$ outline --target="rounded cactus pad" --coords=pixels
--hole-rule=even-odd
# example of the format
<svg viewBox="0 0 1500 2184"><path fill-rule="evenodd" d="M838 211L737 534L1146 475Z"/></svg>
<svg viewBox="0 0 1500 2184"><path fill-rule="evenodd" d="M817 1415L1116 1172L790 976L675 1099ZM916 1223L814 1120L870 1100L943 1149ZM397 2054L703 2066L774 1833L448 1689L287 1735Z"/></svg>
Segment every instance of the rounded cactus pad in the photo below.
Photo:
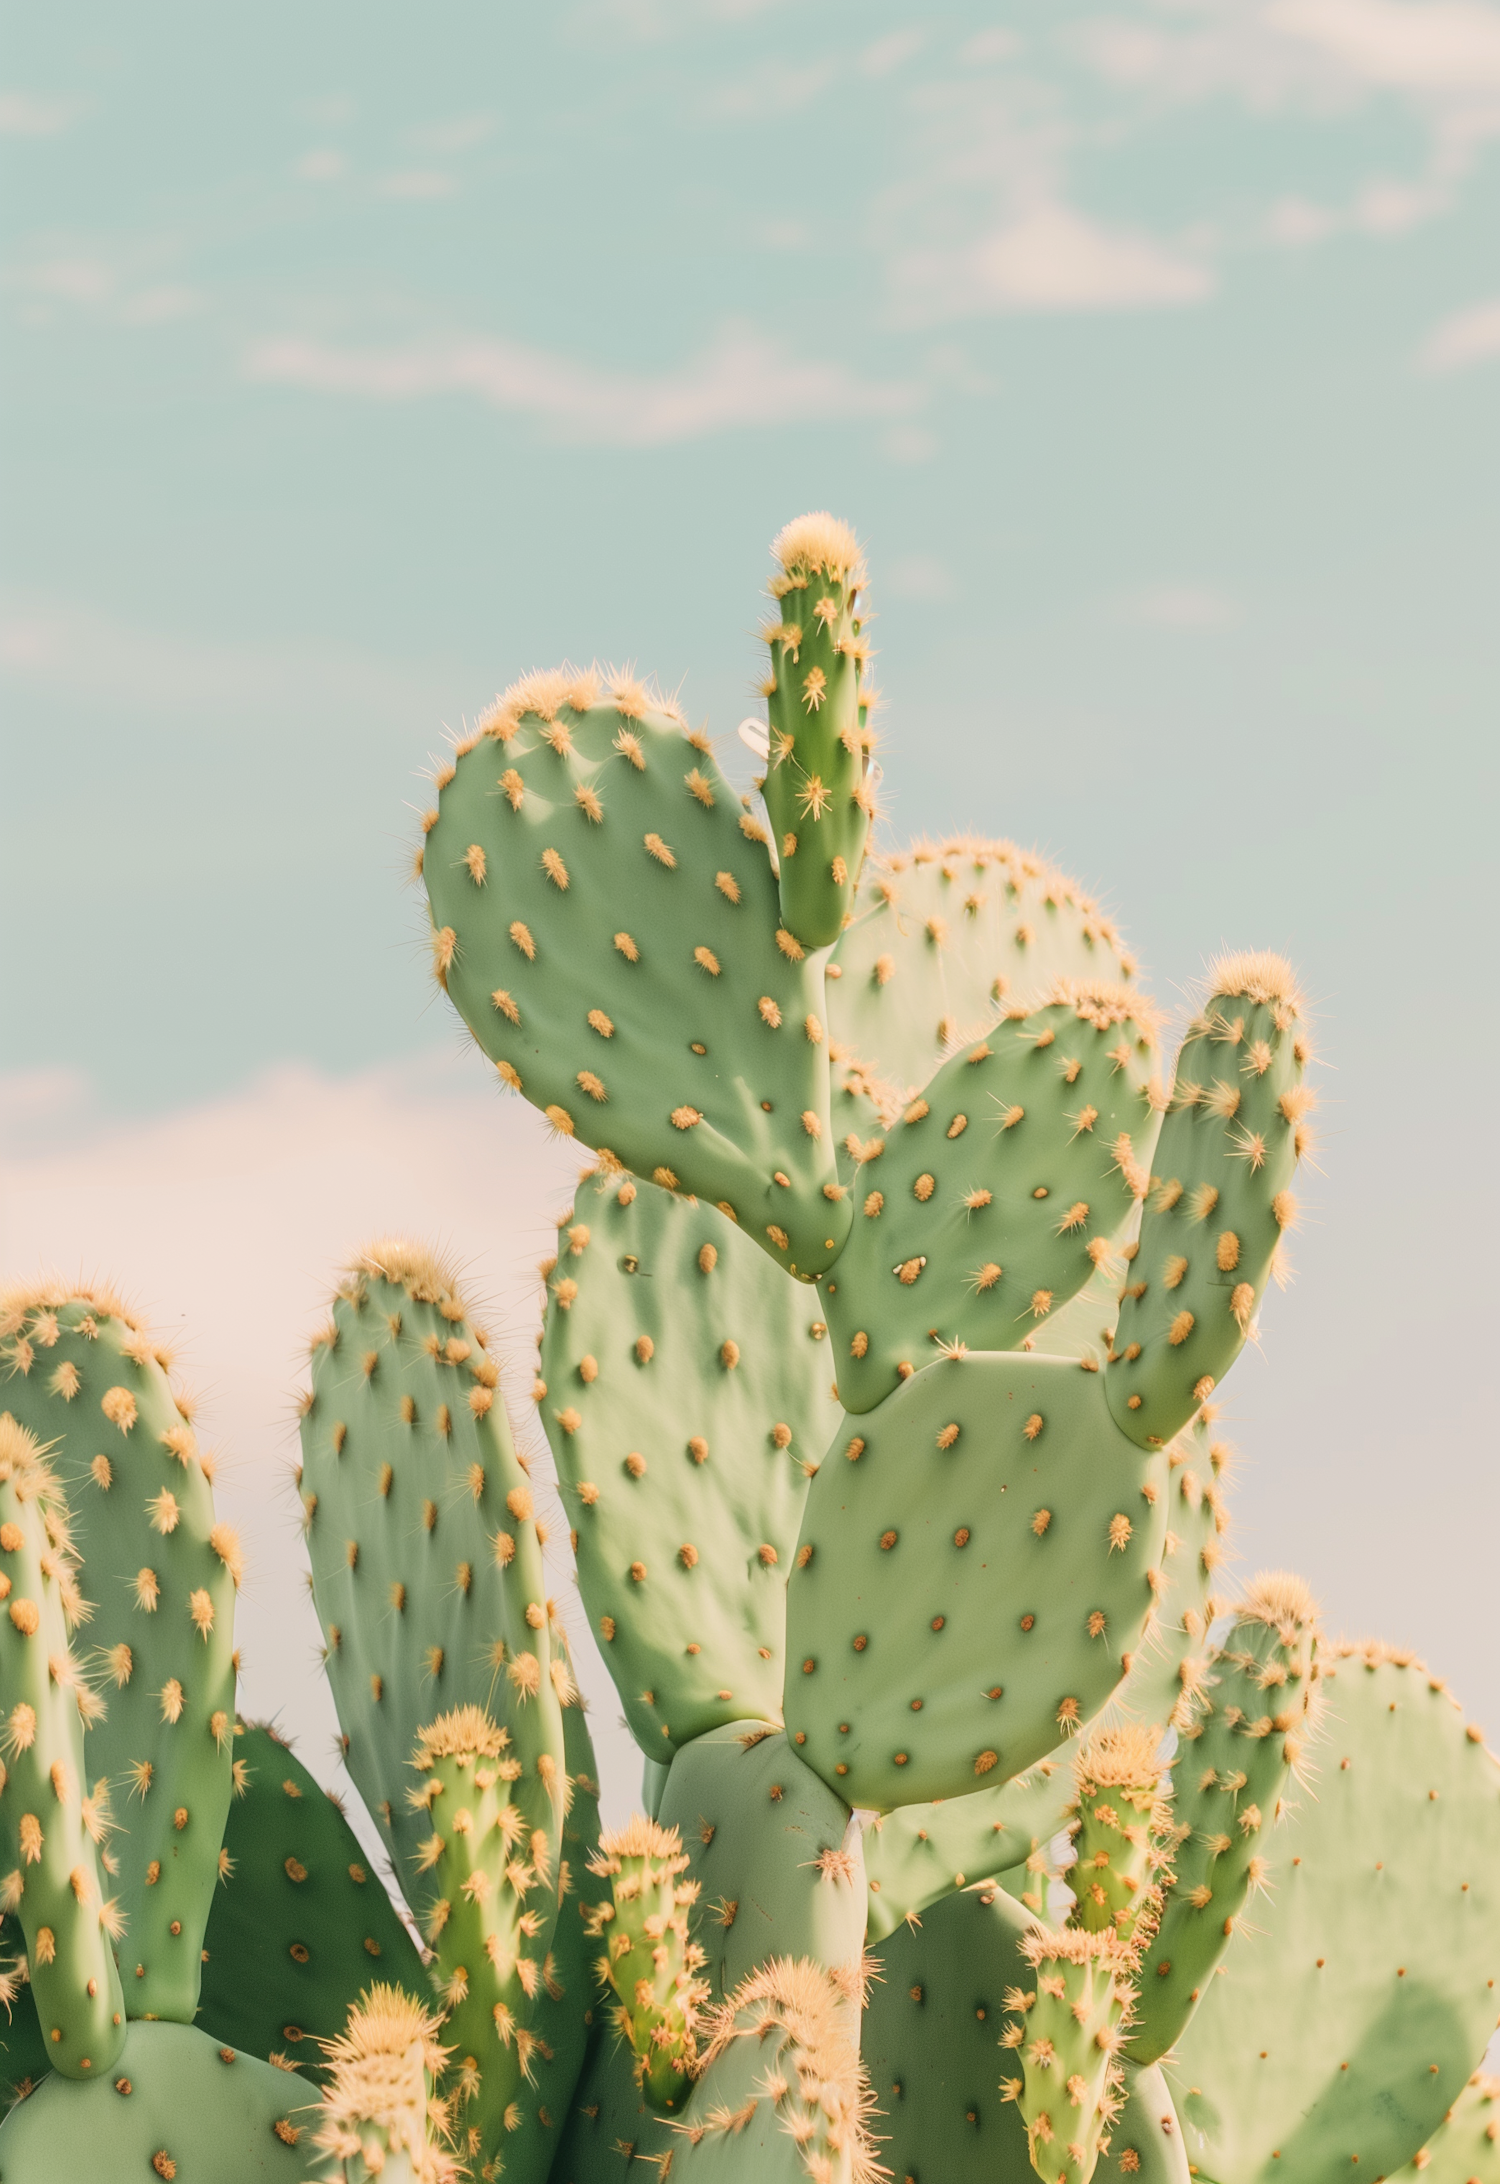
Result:
<svg viewBox="0 0 1500 2184"><path fill-rule="evenodd" d="M999 1022L948 1060L891 1125L872 1138L843 1140L854 1223L847 1246L822 1282L842 1400L851 1411L867 1412L934 1356L934 1346L961 1342L992 1351L1045 1346L1045 1322L1105 1265L1121 1263L1112 1244L1145 1189L1157 1121L1148 1090L1155 1058L1155 1011L1127 989L1058 987L1043 1007Z"/></svg>
<svg viewBox="0 0 1500 2184"><path fill-rule="evenodd" d="M764 834L717 767L707 737L687 734L681 715L632 682L560 670L513 686L444 767L423 853L439 978L503 1079L543 1111L554 1126L656 1183L723 1205L780 1264L815 1274L835 1256L849 1217L837 1200L830 1131L822 959L784 925Z"/></svg>
<svg viewBox="0 0 1500 2184"><path fill-rule="evenodd" d="M48 2063L69 2078L88 2078L106 2071L124 2042L124 2006L112 1943L124 1930L119 1908L107 1895L108 1784L88 1782L80 1699L92 1699L71 1652L71 1634L88 1612L76 1583L66 1503L34 1437L7 1415L0 1416L0 1687L5 1712L0 1727L0 1901L23 1929L30 1995L5 1995L7 2015L19 1997L24 2015L34 2010ZM5 1976L8 1988L20 1985L14 1963Z"/></svg>
<svg viewBox="0 0 1500 2184"><path fill-rule="evenodd" d="M203 2029L247 2053L291 2064L316 2083L327 2075L320 2043L338 2035L363 1988L376 1976L421 1994L429 1987L418 1950L338 1805L270 1726L236 1725L234 1796L225 1832L219 1885L206 1931L199 2022Z"/></svg>
<svg viewBox="0 0 1500 2184"><path fill-rule="evenodd" d="M1159 1564L1165 1530L1164 1463L1118 1431L1103 1400L1100 1376L1063 1359L973 1353L915 1376L870 1417L847 1420L812 1484L788 1594L786 1722L801 1755L851 1803L882 1809L961 1793L1022 1774L1094 1715L1126 1674L1163 1581Z"/></svg>
<svg viewBox="0 0 1500 2184"><path fill-rule="evenodd" d="M314 1595L350 1774L393 1846L403 1887L409 1894L418 1873L417 1842L428 1830L407 1798L414 1745L434 1716L466 1706L499 1710L539 1818L551 1835L549 1870L555 1874L560 1850L564 1761L561 1704L573 1689L565 1651L554 1637L533 1488L511 1438L498 1392L499 1373L449 1268L435 1254L403 1238L385 1238L357 1257L335 1296L331 1318L312 1344L312 1386L303 1406L301 1483Z"/></svg>
<svg viewBox="0 0 1500 2184"><path fill-rule="evenodd" d="M104 1703L89 1707L84 1759L90 1782L107 1781L112 1824L105 1865L121 1917L120 1960L127 2015L192 2021L198 1998L200 1952L229 1802L235 1673L232 1618L243 1558L234 1531L216 1519L211 1482L213 1461L194 1435L190 1403L169 1381L170 1354L110 1290L43 1284L9 1294L0 1310L0 1355L8 1371L4 1402L19 1422L46 1444L72 1514L72 1543L90 1604L88 1667Z"/></svg>
<svg viewBox="0 0 1500 2184"><path fill-rule="evenodd" d="M7 2184L57 2184L58 2178L87 2178L90 2184L284 2184L304 2184L314 2152L312 2140L318 2112L315 2092L299 2080L192 2027L169 2022L135 2022L128 2025L124 2046L107 2071L86 2086L54 2074L9 2112L0 2128L0 2171Z"/></svg>
<svg viewBox="0 0 1500 2184"><path fill-rule="evenodd" d="M574 1534L581 1596L634 1734L649 1759L668 1761L681 1745L723 1723L779 1711L785 1648L785 1591L809 1480L841 1415L829 1392L829 1349L815 1294L788 1280L716 1211L607 1172L588 1180L559 1230L556 1262L550 1271L537 1398Z"/></svg>
<svg viewBox="0 0 1500 2184"><path fill-rule="evenodd" d="M1157 1144L1137 1250L1131 1255L1106 1379L1111 1409L1130 1435L1154 1446L1172 1437L1210 1393L1242 1348L1298 1206L1290 1184L1309 1143L1308 1116L1316 1097L1303 1080L1310 1049L1303 1002L1291 967L1275 955L1226 956L1213 966L1208 999L1191 1024L1178 1056L1170 1104Z"/></svg>
<svg viewBox="0 0 1500 2184"><path fill-rule="evenodd" d="M1070 880L1044 859L1009 842L964 836L917 844L902 852L868 858L856 892L853 919L834 951L826 973L830 1033L836 1041L906 1096L925 1083L954 1043L978 1036L1004 1007L1039 1005L1059 980L1128 985L1137 968L1113 921Z"/></svg>
<svg viewBox="0 0 1500 2184"><path fill-rule="evenodd" d="M1324 2184L1333 2174L1392 2175L1427 2143L1461 2094L1494 2029L1500 1999L1500 1766L1441 1681L1410 1654L1373 1644L1321 1650L1323 1718L1312 1752L1313 1783L1290 1791L1274 1848L1275 1888L1257 1902L1251 1929L1236 1936L1167 2068L1192 2159L1205 2176L1285 2178L1287 2184Z"/></svg>
<svg viewBox="0 0 1500 2184"><path fill-rule="evenodd" d="M1176 1717L1179 1741L1173 1765L1173 1866L1159 1927L1147 1940L1141 1977L1141 1996L1128 2050L1138 2063L1155 2063L1174 2045L1210 1982L1244 1913L1247 1898L1276 1881L1280 1867L1274 1828L1295 1769L1311 1760L1319 1684L1317 1607L1303 1580L1287 1573L1268 1573L1251 1583L1223 1643L1203 1667L1201 1683L1187 1689Z"/></svg>

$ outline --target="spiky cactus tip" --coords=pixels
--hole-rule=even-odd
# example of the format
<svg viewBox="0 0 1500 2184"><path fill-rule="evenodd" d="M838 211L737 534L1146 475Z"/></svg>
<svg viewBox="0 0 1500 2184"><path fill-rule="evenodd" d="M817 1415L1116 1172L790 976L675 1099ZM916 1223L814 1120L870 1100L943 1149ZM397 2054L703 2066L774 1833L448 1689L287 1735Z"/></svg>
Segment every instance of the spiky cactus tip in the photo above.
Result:
<svg viewBox="0 0 1500 2184"><path fill-rule="evenodd" d="M619 1999L614 2021L633 2051L637 2080L651 2106L667 2112L680 2108L697 2073L699 2011L709 1994L708 1982L698 1976L707 1958L690 1933L689 1914L699 1895L699 1884L680 1879L690 1863L679 1832L636 1814L624 1829L604 1833L589 1870L613 1882L613 1901L601 1901L590 1914L590 1932L607 1941L596 1968L601 1985L611 1987Z"/></svg>
<svg viewBox="0 0 1500 2184"><path fill-rule="evenodd" d="M433 2096L432 2084L442 2071L448 2051L437 2044L438 2018L400 1988L377 1982L358 1998L342 2035L323 2044L332 2079L325 2093L323 2121L314 2142L326 2161L319 2174L324 2184L364 2184L403 2160L414 2184L457 2184L460 2171L444 2144L451 2132L451 2104Z"/></svg>

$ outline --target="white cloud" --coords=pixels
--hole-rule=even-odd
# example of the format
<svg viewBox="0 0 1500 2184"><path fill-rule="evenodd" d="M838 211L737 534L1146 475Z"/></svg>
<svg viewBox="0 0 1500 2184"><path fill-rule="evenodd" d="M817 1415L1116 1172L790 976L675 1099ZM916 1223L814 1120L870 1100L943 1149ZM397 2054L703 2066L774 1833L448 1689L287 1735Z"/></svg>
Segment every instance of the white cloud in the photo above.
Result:
<svg viewBox="0 0 1500 2184"><path fill-rule="evenodd" d="M898 599L916 601L932 601L946 596L952 591L952 582L949 572L942 562L933 556L914 555L895 559L882 574L880 589Z"/></svg>
<svg viewBox="0 0 1500 2184"><path fill-rule="evenodd" d="M1481 90L1500 90L1500 10L1473 0L1347 0L1271 0L1264 17L1269 26L1284 37L1311 45L1371 85L1424 93L1457 93L1469 98Z"/></svg>
<svg viewBox="0 0 1500 2184"><path fill-rule="evenodd" d="M492 1076L472 1054L464 1063L434 1059L335 1081L300 1068L276 1071L240 1093L130 1123L89 1118L85 1087L66 1075L0 1080L0 1262L11 1280L46 1270L115 1280L179 1348L183 1378L200 1393L203 1439L221 1454L215 1499L244 1537L249 1569L236 1620L244 1661L241 1701L252 1714L278 1715L300 1737L303 1756L324 1781L334 1781L332 1706L315 1664L318 1632L305 1592L303 1551L289 1471L296 1447L293 1398L309 1333L323 1318L332 1274L362 1240L382 1230L404 1230L447 1244L465 1266L502 1361L506 1398L544 1475L551 1472L526 1399L537 1305L536 1266L581 1163L521 1102L496 1095ZM636 1798L640 1763L614 1724L619 1708L577 1613L571 1617L616 1804ZM557 1591L572 1591L560 1564Z"/></svg>
<svg viewBox="0 0 1500 2184"><path fill-rule="evenodd" d="M927 33L919 29L907 29L886 34L874 42L861 53L858 64L862 73L872 78L885 77L902 68L920 52L927 40Z"/></svg>
<svg viewBox="0 0 1500 2184"><path fill-rule="evenodd" d="M494 133L498 123L493 115L479 114L453 118L442 122L411 127L402 132L402 141L412 150L433 157L457 156L476 148Z"/></svg>
<svg viewBox="0 0 1500 2184"><path fill-rule="evenodd" d="M1128 596L1121 604L1122 617L1133 623L1169 630L1200 630L1225 628L1241 619L1238 604L1217 589L1197 584L1164 582Z"/></svg>
<svg viewBox="0 0 1500 2184"><path fill-rule="evenodd" d="M723 430L837 418L898 416L913 411L923 398L914 386L864 381L843 364L799 360L751 327L728 327L708 350L680 369L655 376L614 373L504 339L475 335L364 350L293 335L258 342L245 357L244 374L253 381L376 401L411 401L458 394L477 398L495 409L542 417L567 437L619 446L654 446L695 439Z"/></svg>
<svg viewBox="0 0 1500 2184"><path fill-rule="evenodd" d="M1478 364L1500 360L1500 298L1457 314L1444 321L1434 330L1420 352L1419 362L1429 373L1446 374L1466 369Z"/></svg>
<svg viewBox="0 0 1500 2184"><path fill-rule="evenodd" d="M24 93L13 92L0 94L0 135L43 137L56 135L71 127L84 110L84 101L71 98L48 98Z"/></svg>
<svg viewBox="0 0 1500 2184"><path fill-rule="evenodd" d="M908 314L926 320L963 317L991 312L1086 312L1187 304L1207 296L1215 283L1207 266L1140 232L1097 224L1064 203L1036 203L956 251L911 253L895 267L896 290Z"/></svg>
<svg viewBox="0 0 1500 2184"><path fill-rule="evenodd" d="M348 170L348 161L344 154L332 148L320 148L308 152L297 161L295 171L301 179L319 184L340 180Z"/></svg>

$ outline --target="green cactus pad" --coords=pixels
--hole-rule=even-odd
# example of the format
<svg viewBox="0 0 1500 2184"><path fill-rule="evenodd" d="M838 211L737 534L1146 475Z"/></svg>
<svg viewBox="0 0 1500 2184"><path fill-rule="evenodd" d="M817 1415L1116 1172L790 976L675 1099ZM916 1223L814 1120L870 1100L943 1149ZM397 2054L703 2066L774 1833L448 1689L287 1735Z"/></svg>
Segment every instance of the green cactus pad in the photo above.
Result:
<svg viewBox="0 0 1500 2184"><path fill-rule="evenodd" d="M676 1758L658 1816L679 1830L691 1859L690 1876L700 1890L695 1932L707 1955L705 1970L715 2002L723 1999L775 1955L811 1957L837 1970L858 1965L865 1925L865 1888L858 1830L851 1828L849 1807L807 1767L782 1732L751 1721L716 1730L687 1746Z"/></svg>
<svg viewBox="0 0 1500 2184"><path fill-rule="evenodd" d="M1476 2070L1425 2149L1393 2174L1389 2184L1442 2184L1500 2184L1500 2078Z"/></svg>
<svg viewBox="0 0 1500 2184"><path fill-rule="evenodd" d="M829 1393L830 1355L815 1296L780 1273L716 1212L636 1181L605 1175L586 1187L559 1231L557 1264L551 1275L538 1400L574 1533L582 1598L635 1737L649 1758L668 1760L683 1744L726 1722L778 1714L784 1662L785 1577L794 1553L810 1469L820 1460L841 1414Z"/></svg>
<svg viewBox="0 0 1500 2184"><path fill-rule="evenodd" d="M616 681L602 703L598 677L558 671L513 686L444 768L423 854L440 977L478 1042L504 1076L565 1133L611 1154L640 1176L724 1206L778 1262L812 1276L833 1260L849 1224L848 1204L838 1201L830 1135L822 962L783 926L763 828L744 811L702 736L686 737L682 721L633 683Z"/></svg>
<svg viewBox="0 0 1500 2184"><path fill-rule="evenodd" d="M906 1097L928 1080L953 1041L979 1037L1003 1006L1036 1007L1059 979L1128 984L1137 967L1113 924L1072 882L1043 859L1008 842L959 837L868 860L856 896L853 922L840 939L827 968L829 1029L833 1039Z"/></svg>
<svg viewBox="0 0 1500 2184"><path fill-rule="evenodd" d="M111 1292L43 1286L12 1296L0 1326L7 1377L4 1402L22 1424L48 1445L73 1516L73 1543L91 1604L89 1663L106 1695L107 1710L87 1728L84 1757L90 1782L108 1781L112 1827L108 1848L109 1888L124 1921L120 1958L126 2013L191 2022L197 2004L200 1953L230 1796L234 1694L233 1615L242 1554L232 1528L216 1521L211 1484L212 1459L198 1449L186 1401L174 1395L166 1373L169 1358Z"/></svg>
<svg viewBox="0 0 1500 2184"><path fill-rule="evenodd" d="M313 1345L312 1392L304 1403L302 1486L314 1593L350 1774L390 1842L405 1893L416 1885L416 1844L429 1830L407 1801L413 1747L422 1728L443 1712L473 1704L502 1718L529 1784L544 1791L538 1810L551 1835L547 1868L555 1875L561 1844L562 1705L572 1686L564 1652L553 1640L534 1496L497 1398L498 1369L469 1318L451 1272L420 1246L384 1238L360 1256L335 1298L332 1318Z"/></svg>
<svg viewBox="0 0 1500 2184"><path fill-rule="evenodd" d="M1279 1573L1254 1581L1222 1645L1208 1662L1204 1687L1179 1720L1179 1744L1173 1763L1174 1874L1158 1929L1143 1954L1140 1999L1127 2051L1137 2063L1154 2064L1176 2043L1222 1960L1252 1888L1278 1885L1285 1858L1277 1856L1272 1828L1297 1761L1308 1758L1317 1684L1316 1607L1302 1580Z"/></svg>
<svg viewBox="0 0 1500 2184"><path fill-rule="evenodd" d="M106 2074L86 2086L52 2074L0 2124L0 2175L6 2184L58 2184L59 2178L86 2178L92 2184L224 2184L304 2184L318 2108L313 2091L299 2080L188 2025L135 2022L128 2026L124 2047Z"/></svg>
<svg viewBox="0 0 1500 2184"><path fill-rule="evenodd" d="M377 1977L424 1996L429 1984L418 1950L338 1805L322 1789L285 1742L268 1725L236 1725L235 1794L226 1828L222 1876L206 1930L199 2024L215 2038L267 2060L276 2053L317 2083L327 2075L319 2043L338 2036L361 1990Z"/></svg>
<svg viewBox="0 0 1500 2184"><path fill-rule="evenodd" d="M771 671L765 688L769 718L769 756L762 792L778 851L780 900L784 924L808 949L826 948L838 939L854 894L874 805L869 756L872 738L866 724L869 694L861 689L861 672L869 648L858 618L857 595L865 580L863 558L852 531L826 514L813 514L787 525L772 544L783 571L769 587L780 613L761 633L770 647Z"/></svg>
<svg viewBox="0 0 1500 2184"><path fill-rule="evenodd" d="M1250 1931L1237 1937L1166 2070L1194 2164L1217 2184L1325 2184L1334 2174L1389 2175L1419 2152L1457 2100L1494 2027L1500 1995L1500 1767L1439 1680L1407 1655L1372 1646L1321 1652L1324 1717L1314 1754L1316 1783L1292 1796L1275 1847L1276 1888L1257 1903Z"/></svg>
<svg viewBox="0 0 1500 2184"><path fill-rule="evenodd" d="M1070 1751L1040 1759L1026 1774L995 1789L897 1809L877 1816L865 1831L863 1845L869 1896L866 1934L872 1944L893 1931L903 1920L954 1891L996 1877L1024 1864L1031 1853L1065 1828L1073 1787Z"/></svg>
<svg viewBox="0 0 1500 2184"><path fill-rule="evenodd" d="M0 1418L0 1682L6 1716L0 1741L0 1900L23 1928L30 1990L21 2000L35 2012L51 2066L73 2080L104 2073L124 2042L124 2006L111 1939L119 1930L117 1908L106 1902L101 1846L107 1839L109 1804L85 1774L85 1735L79 1700L88 1698L71 1651L71 1634L88 1612L74 1580L67 1506L33 1436L8 1416Z"/></svg>
<svg viewBox="0 0 1500 2184"><path fill-rule="evenodd" d="M1048 1315L1092 1278L1146 1185L1157 1120L1146 1090L1155 1057L1154 1011L1126 988L1062 989L1029 1015L1008 1016L945 1063L889 1130L858 1147L851 1238L822 1284L842 1401L851 1412L867 1412L934 1356L933 1344L963 1342L990 1350L1020 1349L1039 1336Z"/></svg>
<svg viewBox="0 0 1500 2184"><path fill-rule="evenodd" d="M1246 1339L1282 1236L1296 1218L1290 1183L1308 1138L1305 1118L1315 1098L1302 1081L1309 1048L1295 976L1282 958L1239 954L1214 966L1209 999L1192 1023L1178 1057L1170 1107L1155 1150L1153 1184L1142 1219L1139 1246L1128 1271L1106 1381L1111 1409L1130 1436L1155 1445L1172 1438L1231 1365Z"/></svg>
<svg viewBox="0 0 1500 2184"><path fill-rule="evenodd" d="M868 1419L849 1420L812 1483L789 1591L786 1721L802 1757L850 1802L880 1809L954 1795L1021 1775L1094 1714L1118 1685L1163 1581L1158 1567L1165 1529L1164 1460L1144 1454L1112 1424L1098 1375L1067 1361L1036 1356L972 1354L915 1376Z"/></svg>

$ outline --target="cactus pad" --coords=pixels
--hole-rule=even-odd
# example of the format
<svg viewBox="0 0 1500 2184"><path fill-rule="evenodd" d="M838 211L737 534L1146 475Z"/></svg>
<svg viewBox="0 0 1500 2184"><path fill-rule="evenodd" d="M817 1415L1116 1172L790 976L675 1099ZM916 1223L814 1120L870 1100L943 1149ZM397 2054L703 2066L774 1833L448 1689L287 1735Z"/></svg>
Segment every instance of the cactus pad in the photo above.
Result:
<svg viewBox="0 0 1500 2184"><path fill-rule="evenodd" d="M1422 2151L1393 2175L1389 2184L1415 2184L1419 2176L1424 2184L1500 2184L1500 2078L1476 2071L1435 2134Z"/></svg>
<svg viewBox="0 0 1500 2184"><path fill-rule="evenodd" d="M640 1176L724 1206L779 1263L814 1275L832 1260L848 1224L848 1205L837 1202L830 1138L822 963L783 925L763 828L743 811L706 742L635 684L561 671L514 685L443 769L423 855L440 977L483 1050L557 1129L613 1156Z"/></svg>
<svg viewBox="0 0 1500 2184"><path fill-rule="evenodd" d="M787 1725L802 1756L849 1801L879 1809L953 1795L1020 1775L1094 1714L1118 1685L1162 1581L1158 1564L1165 1528L1164 1467L1113 1426L1097 1374L1059 1358L972 1354L916 1375L868 1419L848 1420L812 1484L788 1595Z"/></svg>
<svg viewBox="0 0 1500 2184"><path fill-rule="evenodd" d="M0 1317L8 1406L21 1424L48 1445L73 1517L72 1538L92 1614L89 1663L107 1695L106 1710L89 1721L84 1756L90 1782L108 1781L111 1818L109 1885L122 1917L121 1965L126 2014L191 2021L197 2004L201 1942L216 1882L216 1863L229 1803L234 1696L233 1613L242 1555L233 1530L214 1516L211 1457L198 1448L186 1399L175 1395L166 1374L170 1358L111 1292L44 1285L12 1295Z"/></svg>
<svg viewBox="0 0 1500 2184"><path fill-rule="evenodd" d="M1157 1120L1146 1091L1156 1056L1154 1009L1127 989L1060 987L1031 1014L1008 1015L946 1061L890 1128L858 1145L850 1194L855 1213L849 1242L823 1284L841 1397L848 1410L866 1412L934 1356L933 1343L965 1342L988 1350L1019 1349L1042 1337L1048 1315L1091 1280L1146 1185Z"/></svg>
<svg viewBox="0 0 1500 2184"><path fill-rule="evenodd" d="M350 1774L393 1847L404 1889L415 1885L417 1840L428 1831L406 1797L415 1740L436 1715L468 1704L500 1714L538 1810L532 1822L550 1829L548 1869L555 1877L561 1842L563 1749L561 1701L573 1689L564 1653L552 1639L535 1499L497 1398L499 1371L470 1320L451 1271L430 1253L400 1239L382 1239L360 1256L335 1297L332 1318L313 1345L312 1393L304 1403L302 1485L314 1593Z"/></svg>
<svg viewBox="0 0 1500 2184"><path fill-rule="evenodd" d="M1167 2068L1193 2163L1217 2184L1324 2184L1334 2173L1390 2174L1420 2150L1458 2098L1494 2027L1500 1984L1500 1767L1442 1684L1410 1656L1376 1645L1322 1652L1325 1719L1316 1747L1316 1794L1298 1790L1290 1800L1276 1854L1276 1888L1256 1906L1254 1932L1238 1935Z"/></svg>
<svg viewBox="0 0 1500 2184"><path fill-rule="evenodd" d="M221 1877L206 1931L199 2023L211 2035L263 2060L278 2055L316 2083L327 2074L320 2043L339 2035L360 1992L376 1976L423 1996L430 1986L417 1949L339 1807L269 1726L239 1724L236 1733L234 1798L226 1827Z"/></svg>
<svg viewBox="0 0 1500 2184"><path fill-rule="evenodd" d="M1145 1442L1162 1443L1178 1431L1236 1358L1250 1328L1283 1234L1295 1221L1296 1205L1290 1184L1307 1143L1307 1115L1315 1096L1302 1082L1309 1049L1302 1003L1291 967L1274 955L1241 955L1222 959L1213 969L1209 999L1193 1021L1178 1056L1170 1107L1155 1150L1156 1176L1143 1214L1139 1247L1127 1276L1106 1382L1111 1409L1126 1431Z"/></svg>
<svg viewBox="0 0 1500 2184"><path fill-rule="evenodd" d="M52 2074L0 2124L0 2173L7 2184L56 2184L59 2178L86 2178L93 2184L302 2184L307 2175L317 2100L300 2080L218 2042L197 2028L166 2022L130 2023L123 2049L104 2076L86 2086Z"/></svg>
<svg viewBox="0 0 1500 2184"><path fill-rule="evenodd" d="M780 1273L716 1212L644 1184L607 1175L586 1184L559 1232L540 1366L540 1407L575 1536L581 1595L633 1732L649 1759L669 1761L680 1745L726 1722L778 1713L785 1654L785 1591L811 1470L819 1462L840 1415L829 1394L830 1359L815 1296Z"/></svg>

